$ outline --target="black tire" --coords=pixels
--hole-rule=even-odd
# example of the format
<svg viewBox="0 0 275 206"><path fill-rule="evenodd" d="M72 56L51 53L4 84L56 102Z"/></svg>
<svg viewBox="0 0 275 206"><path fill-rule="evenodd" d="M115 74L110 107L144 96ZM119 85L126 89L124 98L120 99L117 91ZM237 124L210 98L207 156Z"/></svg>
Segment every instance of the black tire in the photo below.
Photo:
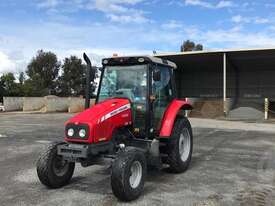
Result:
<svg viewBox="0 0 275 206"><path fill-rule="evenodd" d="M146 176L147 168L146 159L144 153L134 148L125 148L125 151L121 151L115 160L112 165L111 178L111 184L112 190L114 194L119 200L124 201L130 201L138 198L141 194L143 192L144 184ZM140 181L138 181L138 184L131 184L130 181L130 177L136 173L132 174L131 169L131 167L133 167L137 164L142 167L142 169L138 171L142 171Z"/></svg>
<svg viewBox="0 0 275 206"><path fill-rule="evenodd" d="M49 145L46 149L46 150L41 153L38 160L36 165L37 169L37 174L41 183L50 188L59 188L69 183L71 179L74 172L75 164L74 162L69 162L62 160L61 156L57 155L57 146L63 144L67 144L63 142L54 142ZM63 164L61 165L56 165L58 164ZM57 167L59 166L60 168Z"/></svg>
<svg viewBox="0 0 275 206"><path fill-rule="evenodd" d="M175 122L171 137L171 138L168 143L167 147L168 153L167 163L168 163L170 167L170 171L174 173L181 173L187 170L191 161L193 146L193 138L192 129L190 123L188 119L184 117L180 118L177 118ZM180 152L180 141L182 144L181 134L182 136L183 134L184 138L188 138L187 136L189 135L189 142L190 143L186 142L188 146L189 143L189 148L186 149L186 154L185 152L183 156Z"/></svg>

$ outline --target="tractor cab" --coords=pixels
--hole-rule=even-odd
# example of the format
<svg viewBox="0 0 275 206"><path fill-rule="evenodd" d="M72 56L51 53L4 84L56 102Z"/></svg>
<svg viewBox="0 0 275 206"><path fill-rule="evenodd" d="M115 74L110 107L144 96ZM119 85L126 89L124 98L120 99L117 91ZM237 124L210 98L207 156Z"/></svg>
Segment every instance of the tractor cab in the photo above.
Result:
<svg viewBox="0 0 275 206"><path fill-rule="evenodd" d="M133 127L133 132L137 137L152 138L159 132L161 122L164 112L168 106L175 97L175 87L173 77L173 70L177 68L174 63L159 58L148 56L140 56L136 57L115 57L102 60L103 68L96 101L97 104L105 100L112 98L125 98L130 101L132 110Z"/></svg>

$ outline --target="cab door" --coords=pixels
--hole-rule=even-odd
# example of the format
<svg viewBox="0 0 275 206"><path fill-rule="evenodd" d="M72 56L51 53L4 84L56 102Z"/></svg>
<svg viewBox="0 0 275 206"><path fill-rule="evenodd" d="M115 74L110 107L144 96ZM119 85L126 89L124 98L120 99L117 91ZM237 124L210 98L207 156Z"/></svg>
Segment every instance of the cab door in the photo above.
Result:
<svg viewBox="0 0 275 206"><path fill-rule="evenodd" d="M152 92L151 99L153 99L152 103L152 112L153 120L152 124L154 132L154 133L158 133L160 129L162 118L166 109L170 103L175 97L173 86L172 75L172 69L168 67L162 66L154 66L152 72Z"/></svg>

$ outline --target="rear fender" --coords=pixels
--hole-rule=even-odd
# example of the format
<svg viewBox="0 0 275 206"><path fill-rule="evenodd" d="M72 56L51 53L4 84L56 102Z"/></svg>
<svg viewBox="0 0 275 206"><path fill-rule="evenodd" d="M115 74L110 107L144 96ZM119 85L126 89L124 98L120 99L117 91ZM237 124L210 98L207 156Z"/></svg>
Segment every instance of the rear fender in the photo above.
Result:
<svg viewBox="0 0 275 206"><path fill-rule="evenodd" d="M175 120L180 110L192 110L193 108L190 103L189 101L180 100L178 99L174 99L167 108L164 114L161 125L159 136L161 138L168 138L171 136L172 128L173 130Z"/></svg>

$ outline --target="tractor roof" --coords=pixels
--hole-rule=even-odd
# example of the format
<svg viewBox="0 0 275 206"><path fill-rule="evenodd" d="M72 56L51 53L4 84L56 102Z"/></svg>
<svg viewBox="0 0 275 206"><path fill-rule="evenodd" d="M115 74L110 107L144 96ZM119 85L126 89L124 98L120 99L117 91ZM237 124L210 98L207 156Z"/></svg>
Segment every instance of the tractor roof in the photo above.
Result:
<svg viewBox="0 0 275 206"><path fill-rule="evenodd" d="M150 63L154 63L160 65L168 66L174 69L178 68L177 67L176 64L168 60L161 58L150 56L117 56L109 58L105 58L102 60L102 64L105 66L110 65L108 66L123 65L130 65L139 64Z"/></svg>

